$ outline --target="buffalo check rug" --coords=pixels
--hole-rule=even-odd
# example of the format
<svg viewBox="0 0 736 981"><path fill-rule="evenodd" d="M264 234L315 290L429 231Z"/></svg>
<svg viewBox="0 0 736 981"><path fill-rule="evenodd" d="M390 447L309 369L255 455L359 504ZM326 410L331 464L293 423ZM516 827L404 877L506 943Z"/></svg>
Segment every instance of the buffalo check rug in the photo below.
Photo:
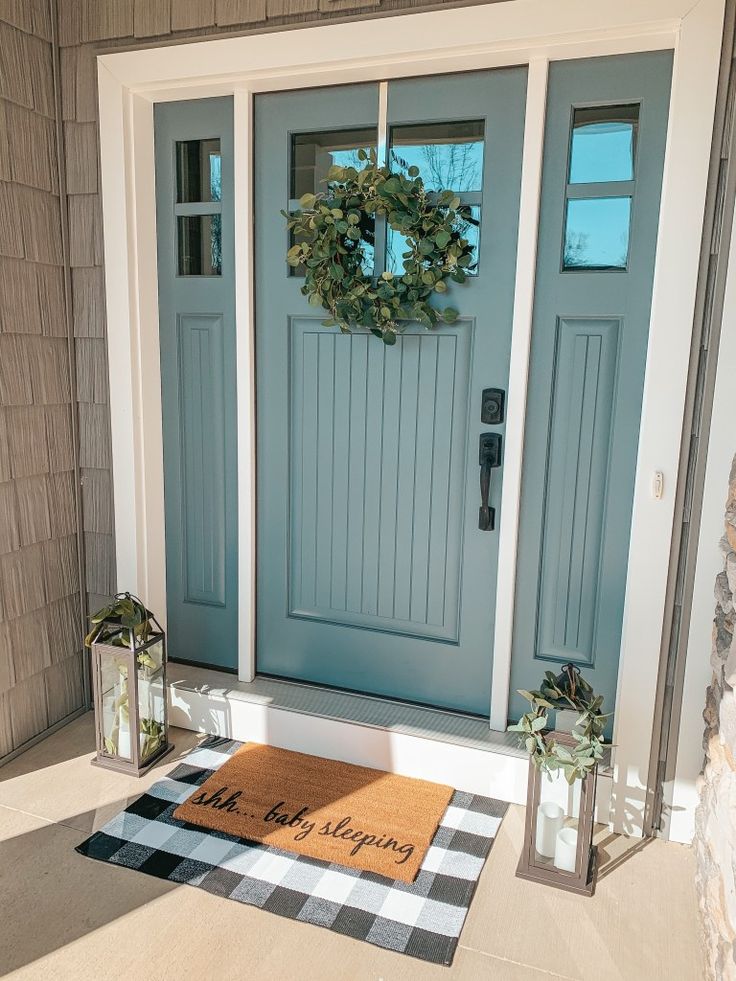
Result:
<svg viewBox="0 0 736 981"><path fill-rule="evenodd" d="M184 801L242 746L241 742L210 736L162 780L76 848L84 856L143 872L170 882L186 884L302 922L325 927L341 934L430 962L447 965L451 963L478 879L508 805L500 801L455 790L414 882L408 883L296 854L177 820L172 813Z"/></svg>

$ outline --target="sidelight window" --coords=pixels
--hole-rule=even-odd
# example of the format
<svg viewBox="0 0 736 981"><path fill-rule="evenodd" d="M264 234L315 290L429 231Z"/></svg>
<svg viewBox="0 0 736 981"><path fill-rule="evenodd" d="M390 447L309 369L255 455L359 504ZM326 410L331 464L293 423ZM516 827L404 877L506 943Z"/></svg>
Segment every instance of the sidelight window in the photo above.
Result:
<svg viewBox="0 0 736 981"><path fill-rule="evenodd" d="M625 270L628 265L632 206L634 187L639 110L638 104L575 108L572 117L565 208L565 225L562 270L586 270L590 271Z"/></svg>

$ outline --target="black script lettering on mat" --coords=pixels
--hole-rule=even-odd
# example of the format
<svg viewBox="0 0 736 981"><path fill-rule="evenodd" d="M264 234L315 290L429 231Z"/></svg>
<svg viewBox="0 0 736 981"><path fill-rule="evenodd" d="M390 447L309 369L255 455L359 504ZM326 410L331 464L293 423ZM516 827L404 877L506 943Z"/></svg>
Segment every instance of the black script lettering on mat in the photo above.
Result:
<svg viewBox="0 0 736 981"><path fill-rule="evenodd" d="M393 852L397 855L396 864L404 864L413 854L415 846L409 843L402 844L392 836L384 834L374 835L351 827L352 816L345 816L336 822L326 821L318 829L315 821L308 819L309 807L305 805L293 814L283 811L286 801L280 801L268 810L262 820L266 823L270 823L295 830L294 841L302 841L314 833L320 836L332 838L354 844L349 854L355 857L363 847L372 847ZM241 813L237 803L242 795L242 791L230 792L227 786L218 789L209 795L203 792L191 800L191 804L234 813Z"/></svg>

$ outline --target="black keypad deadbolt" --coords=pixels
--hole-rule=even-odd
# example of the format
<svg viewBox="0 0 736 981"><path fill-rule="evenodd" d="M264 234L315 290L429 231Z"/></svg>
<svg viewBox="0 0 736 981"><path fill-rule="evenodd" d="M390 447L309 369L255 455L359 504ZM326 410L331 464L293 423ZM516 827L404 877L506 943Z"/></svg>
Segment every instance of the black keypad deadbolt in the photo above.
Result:
<svg viewBox="0 0 736 981"><path fill-rule="evenodd" d="M504 419L505 405L505 391L497 388L488 388L482 391L481 418L481 423L488 425L495 425L503 423Z"/></svg>

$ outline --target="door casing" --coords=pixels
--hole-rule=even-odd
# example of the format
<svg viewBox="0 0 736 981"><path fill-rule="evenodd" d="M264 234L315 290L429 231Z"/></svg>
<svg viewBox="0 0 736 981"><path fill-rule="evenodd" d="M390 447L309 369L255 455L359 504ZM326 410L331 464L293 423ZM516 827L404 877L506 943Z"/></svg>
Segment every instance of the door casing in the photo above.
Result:
<svg viewBox="0 0 736 981"><path fill-rule="evenodd" d="M681 413L657 411L657 402L681 400L685 389L723 16L723 0L654 0L646 6L627 0L609 9L562 0L553 9L543 0L520 5L496 4L392 17L390 33L381 19L109 54L98 56L101 158L109 351L118 582L144 594L156 610L165 608L161 431L158 354L152 102L230 94L235 95L236 213L237 316L240 324L252 324L249 160L252 94L256 91L528 63L530 68L521 212L522 233L518 247L511 377L504 486L505 516L500 545L511 585L499 591L495 635L493 726L501 727L506 716L520 471L533 280L547 60L675 48L675 66L663 192L632 529L639 548L629 562L615 737L622 792L616 795L621 827L635 828L648 760L674 502L672 492L655 501L649 489L653 471L662 470L668 488L674 488L681 434ZM247 681L253 673L253 452L252 333L241 329L237 348L240 488L240 677ZM344 51L361 52L348 61Z"/></svg>

